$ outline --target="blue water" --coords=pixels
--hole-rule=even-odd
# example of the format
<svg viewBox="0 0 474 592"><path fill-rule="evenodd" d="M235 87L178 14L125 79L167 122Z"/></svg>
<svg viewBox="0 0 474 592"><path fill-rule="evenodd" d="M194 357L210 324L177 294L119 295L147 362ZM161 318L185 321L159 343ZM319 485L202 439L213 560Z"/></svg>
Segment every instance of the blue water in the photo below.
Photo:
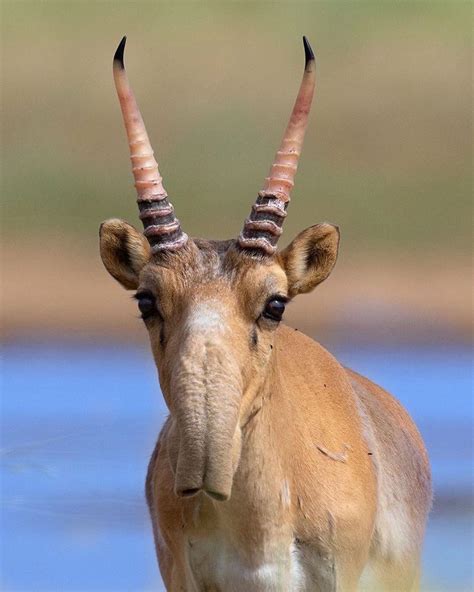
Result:
<svg viewBox="0 0 474 592"><path fill-rule="evenodd" d="M5 347L2 374L1 510L1 589L7 592L105 591L124 592L163 590L156 565L151 530L144 501L143 489L147 462L166 411L158 387L155 367L147 350L121 346L20 344ZM473 402L470 352L464 347L397 348L352 346L331 348L342 362L368 376L397 395L416 420L424 436L431 457L437 501L429 525L424 554L424 585L428 590L461 591L472 589L473 521L469 504L472 493Z"/></svg>

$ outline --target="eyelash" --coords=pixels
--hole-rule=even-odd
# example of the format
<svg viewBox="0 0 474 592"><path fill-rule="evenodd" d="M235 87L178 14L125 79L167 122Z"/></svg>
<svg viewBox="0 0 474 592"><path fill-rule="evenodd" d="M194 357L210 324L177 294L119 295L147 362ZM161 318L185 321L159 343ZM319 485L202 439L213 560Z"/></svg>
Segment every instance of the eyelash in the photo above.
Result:
<svg viewBox="0 0 474 592"><path fill-rule="evenodd" d="M261 317L265 318L272 321L279 322L282 320L283 315L285 311L286 304L289 302L289 298L283 295L275 294L270 297L266 302L265 306L261 314ZM272 301L277 301L278 303L283 304L283 309L280 316L278 318L271 314L267 309L269 305Z"/></svg>
<svg viewBox="0 0 474 592"><path fill-rule="evenodd" d="M162 318L160 313L157 307L156 299L152 293L146 292L142 292L134 294L134 299L137 301L139 309L141 313L140 317L144 321L156 315ZM151 303L151 307L149 311L143 311L141 307L140 308L140 303L146 301L144 300L149 300Z"/></svg>

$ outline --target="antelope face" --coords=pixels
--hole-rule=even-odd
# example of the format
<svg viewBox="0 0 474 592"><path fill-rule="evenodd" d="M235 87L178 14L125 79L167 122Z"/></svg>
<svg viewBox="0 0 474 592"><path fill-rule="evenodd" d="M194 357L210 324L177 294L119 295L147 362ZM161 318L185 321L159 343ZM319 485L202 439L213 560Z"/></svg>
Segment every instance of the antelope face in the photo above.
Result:
<svg viewBox="0 0 474 592"><path fill-rule="evenodd" d="M128 136L141 218L146 229L143 234L122 220L110 220L102 224L100 238L102 260L109 273L126 288L135 290L137 303L149 335L163 393L171 415L175 434L169 455L175 478L175 493L183 498L203 491L216 500L228 500L241 449L241 429L248 419L254 399L270 372L274 337L287 302L297 294L309 291L328 276L336 260L339 236L337 228L329 224L316 225L304 231L282 252L276 252L276 244L286 212L314 87L314 58L305 40L306 64L302 85L282 144L265 184L238 239L226 241L191 240L182 230L164 189L147 135L123 66L123 40L115 56L114 74Z"/></svg>

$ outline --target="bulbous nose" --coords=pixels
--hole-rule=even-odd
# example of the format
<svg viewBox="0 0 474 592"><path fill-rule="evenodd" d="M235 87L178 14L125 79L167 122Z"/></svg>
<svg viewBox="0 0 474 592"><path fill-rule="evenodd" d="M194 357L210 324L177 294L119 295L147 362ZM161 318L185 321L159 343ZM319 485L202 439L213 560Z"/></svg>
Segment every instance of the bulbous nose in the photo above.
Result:
<svg viewBox="0 0 474 592"><path fill-rule="evenodd" d="M211 298L203 299L190 307L179 347L179 352L171 383L171 390L174 406L174 417L179 435L179 443L177 447L175 475L175 494L182 498L195 496L202 492L215 501L224 501L230 498L234 474L240 454L238 422L242 392L242 378L232 338L231 326L228 313L222 303Z"/></svg>

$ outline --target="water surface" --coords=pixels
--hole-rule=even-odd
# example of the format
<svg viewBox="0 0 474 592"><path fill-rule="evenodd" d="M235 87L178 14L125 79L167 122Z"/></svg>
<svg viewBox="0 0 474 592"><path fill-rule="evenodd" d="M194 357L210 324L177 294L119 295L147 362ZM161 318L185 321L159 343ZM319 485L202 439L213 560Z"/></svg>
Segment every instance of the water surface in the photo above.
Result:
<svg viewBox="0 0 474 592"><path fill-rule="evenodd" d="M156 565L151 530L144 501L144 484L147 462L166 412L158 386L155 368L148 350L121 346L18 343L4 348L1 463L2 589L8 592L126 591L163 590ZM471 557L473 536L472 513L469 507L472 490L472 384L470 352L464 347L350 347L331 348L341 361L394 392L419 424L430 453L437 499L428 530L424 556L424 584L429 590L460 591L472 589Z"/></svg>

